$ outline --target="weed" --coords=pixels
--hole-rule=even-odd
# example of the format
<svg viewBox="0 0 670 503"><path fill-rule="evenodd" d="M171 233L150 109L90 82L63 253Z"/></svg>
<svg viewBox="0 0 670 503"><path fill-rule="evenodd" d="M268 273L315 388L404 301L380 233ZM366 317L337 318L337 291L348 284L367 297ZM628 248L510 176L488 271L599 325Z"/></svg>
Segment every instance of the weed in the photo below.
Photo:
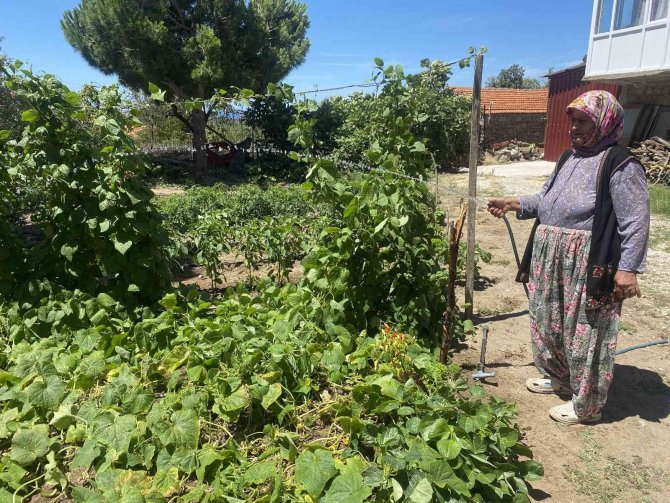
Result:
<svg viewBox="0 0 670 503"><path fill-rule="evenodd" d="M660 489L661 485L666 485L670 483L667 473L660 469L645 465L640 457L633 456L632 461L628 462L609 456L605 457L602 453L602 445L597 441L592 430L585 430L581 435L584 447L577 456L583 463L584 469L574 466L564 465L564 475L566 479L574 484L578 493L591 497L593 501L605 503L618 500L625 495L636 495L635 501L646 501L645 495Z"/></svg>
<svg viewBox="0 0 670 503"><path fill-rule="evenodd" d="M483 317L496 316L509 313L514 311L519 305L518 301L512 298L508 297L504 297L501 302L494 308L479 308L478 315Z"/></svg>
<svg viewBox="0 0 670 503"><path fill-rule="evenodd" d="M650 195L650 200L652 213L663 215L670 217L670 187L662 185L650 185L649 189Z"/></svg>
<svg viewBox="0 0 670 503"><path fill-rule="evenodd" d="M490 263L497 265L505 266L506 267L511 265L511 261L509 260L494 260ZM489 248L494 248L491 246L489 246Z"/></svg>

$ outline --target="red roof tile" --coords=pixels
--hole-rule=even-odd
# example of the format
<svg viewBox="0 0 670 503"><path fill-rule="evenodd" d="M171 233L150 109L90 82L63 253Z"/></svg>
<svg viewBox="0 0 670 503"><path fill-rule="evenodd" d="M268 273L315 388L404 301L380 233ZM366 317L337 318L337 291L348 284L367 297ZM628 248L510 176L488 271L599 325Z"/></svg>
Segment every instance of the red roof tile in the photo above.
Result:
<svg viewBox="0 0 670 503"><path fill-rule="evenodd" d="M482 107L485 113L497 114L508 113L546 113L548 105L548 89L517 89L495 88L482 88ZM462 87L452 87L457 94L468 95L472 95L472 88Z"/></svg>

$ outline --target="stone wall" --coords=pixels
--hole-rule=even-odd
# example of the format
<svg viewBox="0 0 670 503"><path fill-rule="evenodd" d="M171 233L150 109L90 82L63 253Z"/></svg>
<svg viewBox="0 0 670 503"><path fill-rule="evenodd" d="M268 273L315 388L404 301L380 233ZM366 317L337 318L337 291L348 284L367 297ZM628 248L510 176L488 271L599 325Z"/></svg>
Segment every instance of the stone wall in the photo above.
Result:
<svg viewBox="0 0 670 503"><path fill-rule="evenodd" d="M511 114L493 114L485 116L485 126L484 135L485 147L489 148L492 144L506 141L514 139L533 144L543 144L544 142L546 123L546 114L517 113Z"/></svg>
<svg viewBox="0 0 670 503"><path fill-rule="evenodd" d="M625 106L652 104L664 106L670 106L670 79L669 81L657 83L653 82L641 84L628 84L623 86L621 98L621 103Z"/></svg>

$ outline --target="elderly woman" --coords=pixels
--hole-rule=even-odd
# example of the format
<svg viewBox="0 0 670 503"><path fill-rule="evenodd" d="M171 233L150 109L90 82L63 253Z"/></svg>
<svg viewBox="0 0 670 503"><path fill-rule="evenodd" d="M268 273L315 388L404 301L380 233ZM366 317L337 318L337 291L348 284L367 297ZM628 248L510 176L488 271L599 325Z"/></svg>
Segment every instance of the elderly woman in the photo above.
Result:
<svg viewBox="0 0 670 503"><path fill-rule="evenodd" d="M529 308L531 337L535 363L545 377L528 379L526 385L531 392L572 395L571 402L550 408L550 416L559 422L571 424L599 421L613 375L614 359L622 300L641 294L636 276L644 271L649 230L649 198L644 168L627 149L616 144L623 131L623 109L614 96L604 91L589 91L578 98L566 108L571 121L572 148L562 155L554 171L539 193L527 196L490 199L489 212L499 218L508 211L516 211L519 218L537 217L516 281L528 282L530 295Z"/></svg>

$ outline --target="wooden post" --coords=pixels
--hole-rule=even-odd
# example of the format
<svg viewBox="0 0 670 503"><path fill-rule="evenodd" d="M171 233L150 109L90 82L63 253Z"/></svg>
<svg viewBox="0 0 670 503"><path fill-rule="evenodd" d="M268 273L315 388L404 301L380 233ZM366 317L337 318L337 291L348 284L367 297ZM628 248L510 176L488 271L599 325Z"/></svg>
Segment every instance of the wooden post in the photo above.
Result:
<svg viewBox="0 0 670 503"><path fill-rule="evenodd" d="M476 207L475 199L477 192L476 188L477 182L477 170L479 159L480 123L481 88L482 84L483 62L483 54L476 54L475 59L475 70L473 91L469 162L469 188L467 238L466 280L465 302L467 306L465 312L465 318L469 320L473 319L474 273L475 247Z"/></svg>
<svg viewBox="0 0 670 503"><path fill-rule="evenodd" d="M453 330L453 326L457 316L455 289L459 246L468 206L461 201L461 206L458 218L453 222L449 222L448 228L449 234L449 254L447 296L447 305L443 319L443 327L442 338L440 346L440 362L444 364L448 359L448 352L450 348Z"/></svg>

